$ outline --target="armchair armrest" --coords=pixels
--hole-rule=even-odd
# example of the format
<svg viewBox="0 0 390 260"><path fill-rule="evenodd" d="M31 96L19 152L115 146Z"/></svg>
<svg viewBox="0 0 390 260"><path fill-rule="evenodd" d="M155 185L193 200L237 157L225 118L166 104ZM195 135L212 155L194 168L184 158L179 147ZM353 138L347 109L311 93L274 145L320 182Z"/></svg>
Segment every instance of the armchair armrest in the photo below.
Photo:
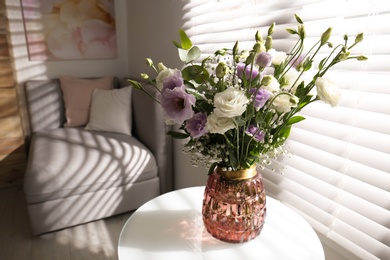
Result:
<svg viewBox="0 0 390 260"><path fill-rule="evenodd" d="M159 104L146 94L143 91L133 88L132 95L133 117L133 135L141 141L154 154L158 167L158 172L160 180L160 194L173 190L173 161L172 138L166 134L171 128L170 126L166 126L164 119L163 112ZM158 91L151 86L144 86L152 95L157 96Z"/></svg>

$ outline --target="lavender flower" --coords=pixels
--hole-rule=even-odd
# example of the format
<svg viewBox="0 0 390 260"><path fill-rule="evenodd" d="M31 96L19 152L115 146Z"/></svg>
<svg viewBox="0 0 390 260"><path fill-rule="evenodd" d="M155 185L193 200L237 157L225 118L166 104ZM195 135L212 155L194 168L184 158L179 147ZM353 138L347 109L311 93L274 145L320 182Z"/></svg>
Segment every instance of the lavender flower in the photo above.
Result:
<svg viewBox="0 0 390 260"><path fill-rule="evenodd" d="M271 66L272 62L272 55L268 52L262 52L258 54L256 58L256 64L260 66L261 68L265 68Z"/></svg>
<svg viewBox="0 0 390 260"><path fill-rule="evenodd" d="M252 124L250 124L247 129L246 132L248 135L253 136L254 139L258 142L260 142L264 140L265 135L264 131L260 130L259 128Z"/></svg>
<svg viewBox="0 0 390 260"><path fill-rule="evenodd" d="M238 63L237 66L237 76L241 79L243 79L243 73L245 73L245 79L249 80L250 79L251 71L251 66L247 66L243 63ZM260 73L260 77L262 77L262 74L259 72L257 68L253 67L252 70L252 75L251 79L252 79L256 78L259 74Z"/></svg>
<svg viewBox="0 0 390 260"><path fill-rule="evenodd" d="M257 111L264 106L268 99L270 98L271 94L268 90L262 88L258 89L256 88L252 88L250 91L251 94L253 94L252 97L254 105L254 107L256 110Z"/></svg>
<svg viewBox="0 0 390 260"><path fill-rule="evenodd" d="M168 118L169 122L180 124L182 124L185 120L190 119L194 113L191 106L195 104L195 97L191 94L186 93L184 89L180 87L177 87L173 89L165 89L162 93L160 99L161 105L165 113Z"/></svg>
<svg viewBox="0 0 390 260"><path fill-rule="evenodd" d="M156 78L156 87L160 90L164 90L168 88L171 89L182 86L183 85L183 81L181 71L177 69L171 69L167 68L163 65L159 65L161 66L158 66L159 71L161 69Z"/></svg>
<svg viewBox="0 0 390 260"><path fill-rule="evenodd" d="M203 113L196 113L191 119L187 120L185 128L190 134L193 138L197 138L202 136L207 133L206 125L207 119L207 114Z"/></svg>
<svg viewBox="0 0 390 260"><path fill-rule="evenodd" d="M177 70L171 70L171 71L167 76L167 77L163 79L162 86L162 92L167 89L173 90L174 88L179 87L184 88L183 82L184 83L181 73L181 71Z"/></svg>

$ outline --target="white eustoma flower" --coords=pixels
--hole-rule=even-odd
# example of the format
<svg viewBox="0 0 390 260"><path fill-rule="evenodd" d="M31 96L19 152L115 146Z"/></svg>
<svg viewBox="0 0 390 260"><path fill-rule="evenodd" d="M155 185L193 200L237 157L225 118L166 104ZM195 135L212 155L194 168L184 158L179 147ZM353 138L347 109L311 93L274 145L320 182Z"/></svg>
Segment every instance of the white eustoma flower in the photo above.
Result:
<svg viewBox="0 0 390 260"><path fill-rule="evenodd" d="M212 113L207 117L206 128L210 133L214 133L223 134L227 131L234 128L235 126L234 120L231 118L223 117L219 117L214 113Z"/></svg>
<svg viewBox="0 0 390 260"><path fill-rule="evenodd" d="M166 69L168 69L161 61L159 64L158 62L157 68L158 72L160 72Z"/></svg>
<svg viewBox="0 0 390 260"><path fill-rule="evenodd" d="M215 93L214 100L214 114L220 117L232 118L236 116L240 116L246 109L246 106L249 101L244 91L234 88L229 88L224 91L216 94Z"/></svg>
<svg viewBox="0 0 390 260"><path fill-rule="evenodd" d="M276 92L277 94L280 90L280 84L276 78L274 76L270 75L266 75L264 78L266 79L261 82L265 84L263 84L260 86L264 89L270 92L271 93L271 97L273 97Z"/></svg>
<svg viewBox="0 0 390 260"><path fill-rule="evenodd" d="M295 93L297 87L301 81L296 83L293 87L293 85L299 77L300 73L294 69L291 69L287 71L285 75L284 74L285 83L282 87L288 90L292 89L291 90L292 93Z"/></svg>
<svg viewBox="0 0 390 260"><path fill-rule="evenodd" d="M298 103L299 99L296 96L292 95L285 93L287 94L282 94L277 96L273 101L272 104L275 109L278 113L285 113L290 111L292 107L296 107Z"/></svg>
<svg viewBox="0 0 390 260"><path fill-rule="evenodd" d="M321 100L326 103L331 105L333 107L337 105L341 97L341 93L339 89L333 84L333 82L326 78L322 78L320 77L315 81L315 85L317 89L317 93L320 99Z"/></svg>
<svg viewBox="0 0 390 260"><path fill-rule="evenodd" d="M285 52L279 51L274 50L276 49L272 49L268 52L272 55L272 64L275 65L279 65L287 58L287 54Z"/></svg>

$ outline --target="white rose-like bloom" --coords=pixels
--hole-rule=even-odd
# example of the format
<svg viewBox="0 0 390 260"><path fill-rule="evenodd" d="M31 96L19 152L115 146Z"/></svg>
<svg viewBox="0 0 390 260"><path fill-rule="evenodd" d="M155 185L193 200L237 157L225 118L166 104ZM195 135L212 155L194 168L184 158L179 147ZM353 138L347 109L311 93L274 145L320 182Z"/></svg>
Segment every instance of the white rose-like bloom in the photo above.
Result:
<svg viewBox="0 0 390 260"><path fill-rule="evenodd" d="M272 56L272 64L275 65L279 65L287 58L287 54L285 52L279 51L274 50L276 49L272 49L268 52L270 52Z"/></svg>
<svg viewBox="0 0 390 260"><path fill-rule="evenodd" d="M321 100L326 103L331 105L333 107L337 105L341 97L341 92L329 79L318 77L315 83L317 89L317 93L320 99Z"/></svg>
<svg viewBox="0 0 390 260"><path fill-rule="evenodd" d="M166 78L169 77L173 74L178 71L181 72L177 69L172 69L166 68L164 69L161 67L163 70L160 71L156 78L156 84L157 88L161 90L163 87L163 83Z"/></svg>
<svg viewBox="0 0 390 260"><path fill-rule="evenodd" d="M291 107L296 107L299 100L296 96L287 94L281 94L274 99L272 104L275 109L278 113L285 113L290 111L291 109Z"/></svg>
<svg viewBox="0 0 390 260"><path fill-rule="evenodd" d="M246 109L246 106L249 101L244 91L234 88L229 88L224 91L216 94L214 97L214 113L219 117L233 118L233 117L241 115Z"/></svg>
<svg viewBox="0 0 390 260"><path fill-rule="evenodd" d="M210 133L214 133L223 134L227 131L231 129L235 128L235 124L233 119L224 117L219 117L214 113L212 113L207 117L206 128Z"/></svg>

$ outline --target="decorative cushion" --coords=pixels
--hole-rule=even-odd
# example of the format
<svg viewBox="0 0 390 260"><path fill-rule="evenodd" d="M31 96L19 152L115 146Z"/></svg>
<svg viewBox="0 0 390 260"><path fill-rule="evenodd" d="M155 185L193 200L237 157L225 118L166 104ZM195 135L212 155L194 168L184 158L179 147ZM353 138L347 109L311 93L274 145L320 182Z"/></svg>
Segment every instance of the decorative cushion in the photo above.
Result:
<svg viewBox="0 0 390 260"><path fill-rule="evenodd" d="M122 89L104 90L96 89L93 91L89 121L85 129L95 131L101 131L118 133L122 134L131 135L131 87L120 88Z"/></svg>
<svg viewBox="0 0 390 260"><path fill-rule="evenodd" d="M63 94L65 109L66 120L65 127L71 127L84 126L88 123L89 115L89 111L91 103L92 93L95 88L100 89L113 89L113 77L107 77L96 79L84 79L62 76L60 79L60 84Z"/></svg>

